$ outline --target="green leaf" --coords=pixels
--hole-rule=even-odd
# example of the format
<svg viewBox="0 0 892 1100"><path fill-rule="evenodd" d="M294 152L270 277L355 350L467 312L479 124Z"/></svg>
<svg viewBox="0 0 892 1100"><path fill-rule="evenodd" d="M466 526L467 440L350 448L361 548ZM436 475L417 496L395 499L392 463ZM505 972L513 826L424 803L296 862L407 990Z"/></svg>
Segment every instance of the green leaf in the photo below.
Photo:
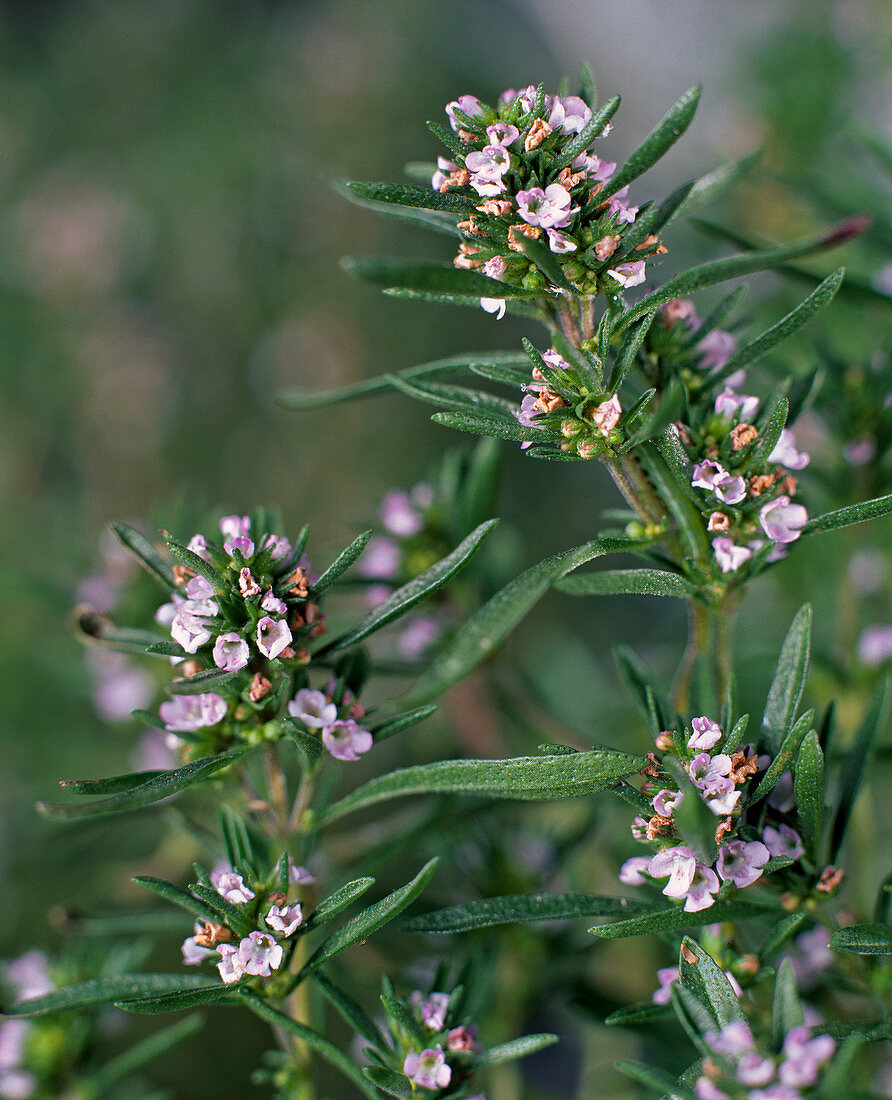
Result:
<svg viewBox="0 0 892 1100"><path fill-rule="evenodd" d="M825 808L824 803L824 757L816 731L810 730L804 737L793 767L795 801L801 834L806 853L813 863L818 863Z"/></svg>
<svg viewBox="0 0 892 1100"><path fill-rule="evenodd" d="M440 408L451 409L455 411L476 413L483 410L484 414L505 420L512 425L517 421L513 413L517 408L517 403L494 394L457 385L432 383L418 384L402 379L397 375L387 375L394 388L414 398L434 405Z"/></svg>
<svg viewBox="0 0 892 1100"><path fill-rule="evenodd" d="M773 755L772 761L752 795L746 800L746 805L753 805L769 794L782 775L791 768L798 755L804 738L811 729L814 718L814 710L809 710L798 719L784 738L780 746Z"/></svg>
<svg viewBox="0 0 892 1100"><path fill-rule="evenodd" d="M208 984L207 976L190 974L160 974L122 975L90 980L48 993L43 996L26 1000L4 1010L7 1015L17 1017L30 1017L104 1004L137 997L188 990L205 989Z"/></svg>
<svg viewBox="0 0 892 1100"><path fill-rule="evenodd" d="M772 1031L775 1050L780 1049L787 1034L795 1028L801 1026L804 1021L803 1007L798 994L795 978L790 960L786 957L780 965L775 982L772 1016Z"/></svg>
<svg viewBox="0 0 892 1100"><path fill-rule="evenodd" d="M608 391L615 393L620 387L629 369L635 361L639 351L656 315L653 311L644 316L636 325L632 326L615 358L614 365L607 386ZM605 313L604 317L609 317L609 313ZM601 353L607 352L605 347Z"/></svg>
<svg viewBox="0 0 892 1100"><path fill-rule="evenodd" d="M396 917L416 899L426 887L435 873L439 860L435 858L428 862L410 882L359 913L323 942L306 963L297 979L299 980L310 974L325 962L342 951L368 938Z"/></svg>
<svg viewBox="0 0 892 1100"><path fill-rule="evenodd" d="M168 1027L154 1033L142 1040L131 1045L116 1057L102 1064L92 1076L91 1085L97 1097L101 1095L135 1070L158 1059L174 1047L190 1038L200 1030L204 1023L204 1018L199 1014L194 1014L183 1019Z"/></svg>
<svg viewBox="0 0 892 1100"><path fill-rule="evenodd" d="M473 614L456 633L444 649L434 659L425 675L403 700L404 704L410 706L428 702L438 697L461 680L488 657L547 592L556 580L589 561L604 554L631 550L649 544L647 540L615 539L594 540L548 558L520 574Z"/></svg>
<svg viewBox="0 0 892 1100"><path fill-rule="evenodd" d="M776 668L763 715L761 735L763 745L772 756L776 754L792 725L795 713L801 698L808 672L812 613L810 605L806 604L796 614L784 641Z"/></svg>
<svg viewBox="0 0 892 1100"><path fill-rule="evenodd" d="M611 749L596 749L575 754L495 760L451 760L406 768L375 778L331 806L319 818L319 825L329 824L345 815L381 802L412 795L459 793L482 797L524 800L543 800L582 796L606 789L621 779L638 771L645 763L644 758Z"/></svg>
<svg viewBox="0 0 892 1100"><path fill-rule="evenodd" d="M679 958L679 974L681 983L709 1009L719 1030L733 1021L745 1020L738 997L724 972L701 945L684 936ZM696 961L690 961L692 955Z"/></svg>
<svg viewBox="0 0 892 1100"><path fill-rule="evenodd" d="M374 736L375 742L379 742L421 722L437 711L437 705L429 704L415 708L382 721L379 725L373 725L369 727Z"/></svg>
<svg viewBox="0 0 892 1100"><path fill-rule="evenodd" d="M350 995L319 969L312 976L327 998L335 1007L346 1021L365 1039L375 1046L384 1046L384 1039L377 1025Z"/></svg>
<svg viewBox="0 0 892 1100"><path fill-rule="evenodd" d="M527 257L553 285L575 294L572 284L568 281L556 256L542 241L528 237L523 236L520 242Z"/></svg>
<svg viewBox="0 0 892 1100"><path fill-rule="evenodd" d="M887 925L875 923L861 923L838 929L830 938L829 945L832 950L862 955L892 955L892 928Z"/></svg>
<svg viewBox="0 0 892 1100"><path fill-rule="evenodd" d="M169 553L178 561L197 574L204 577L214 588L217 593L227 592L228 584L216 568L210 562L206 561L187 547L172 538L164 531Z"/></svg>
<svg viewBox="0 0 892 1100"><path fill-rule="evenodd" d="M397 998L382 994L380 999L390 1021L402 1030L413 1045L418 1044L417 1049L424 1049L427 1045L427 1036L421 1024L406 1005Z"/></svg>
<svg viewBox="0 0 892 1100"><path fill-rule="evenodd" d="M116 1007L135 1014L153 1015L185 1010L208 1004L217 1003L227 1000L234 1004L234 991L231 985L216 983L205 985L199 988L173 991L150 996L117 1000L114 1003Z"/></svg>
<svg viewBox="0 0 892 1100"><path fill-rule="evenodd" d="M695 601L699 595L697 589L677 573L642 568L625 570L610 570L601 572L576 574L557 581L553 586L557 590L570 595L582 596L589 595L618 595L635 594L673 597Z"/></svg>
<svg viewBox="0 0 892 1100"><path fill-rule="evenodd" d="M444 375L453 375L476 366L510 367L523 368L526 379L528 368L528 359L518 351L466 353L426 363L395 372L401 379L416 379ZM363 397L387 393L392 389L388 374L333 390L312 392L294 391L280 395L277 399L278 404L291 409L317 409Z"/></svg>
<svg viewBox="0 0 892 1100"><path fill-rule="evenodd" d="M157 551L153 544L147 538L134 528L124 523L111 523L110 529L118 540L130 553L134 555L146 571L168 592L178 591L171 566Z"/></svg>
<svg viewBox="0 0 892 1100"><path fill-rule="evenodd" d="M600 193L599 198L608 198L644 173L666 153L688 127L696 109L702 87L696 85L684 93L645 140L633 153Z"/></svg>
<svg viewBox="0 0 892 1100"><path fill-rule="evenodd" d="M349 257L342 260L342 267L354 277L386 287L401 288L429 293L455 294L478 297L530 299L538 296L505 282L489 278L474 271L457 268L450 264L440 264L423 261L393 259L382 257Z"/></svg>
<svg viewBox="0 0 892 1100"><path fill-rule="evenodd" d="M380 1066L367 1066L362 1069L363 1074L380 1089L389 1095L405 1100L410 1100L418 1095L412 1083L406 1076Z"/></svg>
<svg viewBox="0 0 892 1100"><path fill-rule="evenodd" d="M459 544L457 548L429 569L395 591L356 626L324 647L321 653L332 654L355 644L399 617L422 600L439 590L472 558L486 538L491 534L499 521L492 519L481 524Z"/></svg>
<svg viewBox="0 0 892 1100"><path fill-rule="evenodd" d="M773 955L799 930L807 915L803 910L784 917L775 924L760 949L759 956L763 961L771 960Z"/></svg>
<svg viewBox="0 0 892 1100"><path fill-rule="evenodd" d="M817 1095L832 1100L873 1100L875 1094L858 1093L851 1090L851 1085L856 1076L856 1060L867 1037L855 1033L847 1037L840 1048L836 1052L832 1061L826 1068L819 1083Z"/></svg>
<svg viewBox="0 0 892 1100"><path fill-rule="evenodd" d="M672 1018L673 1014L671 1008L664 1004L656 1004L650 1001L632 1003L616 1010L604 1018L603 1023L609 1026L627 1026Z"/></svg>
<svg viewBox="0 0 892 1100"><path fill-rule="evenodd" d="M98 613L88 606L81 605L75 609L72 619L73 630L80 642L111 651L143 656L162 640L152 631L117 627L106 615Z"/></svg>
<svg viewBox="0 0 892 1100"><path fill-rule="evenodd" d="M453 190L442 193L429 188L410 185L353 181L348 181L346 186L352 193L360 198L371 202L415 208L444 211L462 216L474 210L476 203L471 197L457 194Z"/></svg>
<svg viewBox="0 0 892 1100"><path fill-rule="evenodd" d="M238 672L215 668L196 673L195 675L187 678L176 678L169 684L169 691L175 695L193 695L215 690L219 686L228 682L238 675Z"/></svg>
<svg viewBox="0 0 892 1100"><path fill-rule="evenodd" d="M847 506L813 518L802 529L802 536L841 528L884 516L892 512L892 493L888 495L868 501Z"/></svg>
<svg viewBox="0 0 892 1100"><path fill-rule="evenodd" d="M652 442L642 444L636 453L661 498L665 502L683 537L694 560L701 562L709 561L713 555L702 517L688 496L689 484L687 479L682 481L675 470L669 465Z"/></svg>
<svg viewBox="0 0 892 1100"><path fill-rule="evenodd" d="M809 321L813 316L830 303L838 291L843 279L844 269L839 269L824 280L807 298L777 323L735 353L721 369L709 377L710 386L728 377L736 371L748 365L787 339Z"/></svg>
<svg viewBox="0 0 892 1100"><path fill-rule="evenodd" d="M509 895L483 899L430 912L403 922L401 931L416 933L453 933L506 924L585 917L614 916L643 913L657 909L658 905L628 899L569 893L553 894Z"/></svg>
<svg viewBox="0 0 892 1100"><path fill-rule="evenodd" d="M844 222L829 231L786 245L763 249L700 265L674 277L661 287L647 295L623 313L618 322L620 327L626 327L671 300L689 295L696 290L758 271L779 267L787 260L839 245L850 239L854 231L854 222Z"/></svg>
<svg viewBox="0 0 892 1100"><path fill-rule="evenodd" d="M376 1100L377 1094L350 1057L332 1042L314 1030L273 1008L254 992L247 989L240 989L240 994L249 1009L276 1029L288 1032L295 1036L331 1065L352 1081L362 1094L372 1100Z"/></svg>
<svg viewBox="0 0 892 1100"><path fill-rule="evenodd" d="M776 910L768 907L742 901L717 901L710 908L694 912L685 912L682 906L674 906L654 912L620 921L595 926L589 929L590 933L606 939L617 939L646 934L673 931L683 928L701 927L706 924L719 923L726 920L739 921L776 914Z"/></svg>
<svg viewBox="0 0 892 1100"><path fill-rule="evenodd" d="M557 1034L541 1033L521 1037L486 1050L477 1055L474 1061L475 1066L486 1066L514 1060L521 1058L552 1045L559 1041Z"/></svg>
<svg viewBox="0 0 892 1100"><path fill-rule="evenodd" d="M446 411L434 414L431 418L435 423L458 430L496 438L517 441L557 441L562 438L559 432L549 430L545 428L526 427L515 421L482 413L467 411Z"/></svg>
<svg viewBox="0 0 892 1100"><path fill-rule="evenodd" d="M62 821L91 816L102 816L140 809L203 781L222 769L229 766L250 750L251 746L243 745L217 756L204 758L174 770L150 774L154 777L144 783L126 790L110 798L87 804L68 805L41 802L37 804L38 811L45 817Z"/></svg>
<svg viewBox="0 0 892 1100"><path fill-rule="evenodd" d="M670 215L665 224L666 227L681 217L687 217L692 211L701 207L729 190L745 177L761 155L760 149L740 159L721 166L707 173L695 180L692 189L677 209Z"/></svg>
<svg viewBox="0 0 892 1100"><path fill-rule="evenodd" d="M636 1081L664 1095L670 1096L675 1100L694 1100L695 1095L691 1090L679 1085L674 1077L664 1070L643 1063L620 1060L615 1063L616 1069Z"/></svg>
<svg viewBox="0 0 892 1100"><path fill-rule="evenodd" d="M457 217L461 216L460 212L424 209L419 207L407 207L366 198L344 181L334 181L332 185L336 191L355 205L382 214L428 228L453 238L461 238L461 232L457 226Z"/></svg>
<svg viewBox="0 0 892 1100"><path fill-rule="evenodd" d="M848 824L863 778L869 755L876 735L885 723L888 681L884 678L877 686L870 709L861 726L852 747L846 755L840 778L837 806L831 830L829 859L831 863L836 859L842 844Z"/></svg>
<svg viewBox="0 0 892 1100"><path fill-rule="evenodd" d="M115 794L131 790L144 784L149 780L165 773L161 771L154 770L143 772L134 773L94 780L65 780L59 781L59 785L64 789L78 795L92 795Z"/></svg>
<svg viewBox="0 0 892 1100"><path fill-rule="evenodd" d="M321 901L307 923L313 928L334 918L361 896L375 883L375 879L371 877L361 877L346 884Z"/></svg>
<svg viewBox="0 0 892 1100"><path fill-rule="evenodd" d="M254 917L246 912L246 907L235 905L224 898L214 889L201 883L196 883L189 886L190 891L203 901L217 914L215 921L227 926L241 938L247 936L255 927Z"/></svg>
<svg viewBox="0 0 892 1100"><path fill-rule="evenodd" d="M286 716L281 719L280 724L283 734L291 740L296 746L310 767L323 753L324 749L319 737L313 735L306 731L296 719Z"/></svg>
<svg viewBox="0 0 892 1100"><path fill-rule="evenodd" d="M149 876L135 876L132 881L153 893L178 906L186 911L203 920L218 923L219 919L216 911L190 893L175 885L166 881Z"/></svg>
<svg viewBox="0 0 892 1100"><path fill-rule="evenodd" d="M363 532L346 548L342 551L334 561L311 586L312 597L316 599L329 587L354 563L364 550L372 534L372 529Z"/></svg>
<svg viewBox="0 0 892 1100"><path fill-rule="evenodd" d="M750 459L752 469L767 463L776 445L787 422L789 411L789 404L787 399L782 396L775 403L771 409L765 423L761 428L759 436Z"/></svg>
<svg viewBox="0 0 892 1100"><path fill-rule="evenodd" d="M576 157L583 152L596 140L619 106L621 101L619 96L614 96L598 109L592 113L592 117L589 122L577 136L566 146L562 156L554 161L552 168L556 171L569 166Z"/></svg>

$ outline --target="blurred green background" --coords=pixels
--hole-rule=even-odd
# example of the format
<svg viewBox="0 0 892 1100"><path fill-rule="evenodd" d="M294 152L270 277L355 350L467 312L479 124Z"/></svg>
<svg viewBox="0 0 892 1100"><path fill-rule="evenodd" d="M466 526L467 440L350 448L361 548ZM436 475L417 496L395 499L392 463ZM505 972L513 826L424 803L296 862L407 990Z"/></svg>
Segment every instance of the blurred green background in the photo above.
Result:
<svg viewBox="0 0 892 1100"><path fill-rule="evenodd" d="M604 97L617 91L625 98L610 145L611 160L627 155L687 85L705 83L701 110L689 134L653 174L641 199L659 197L685 178L760 145L766 150L756 176L709 216L762 239L787 239L869 202L889 203L872 166L844 137L850 121L892 132L892 12L884 0L731 4L706 0L600 2L347 0L318 3L74 0L68 3L0 3L0 470L5 522L0 860L0 954L12 955L53 936L47 914L57 904L88 910L130 898L129 874L163 865L163 814L63 830L34 816L34 799L51 796L57 777L126 772L137 733L96 718L82 652L65 625L78 585L95 567L103 525L118 517L150 526L219 505L242 512L256 501L280 502L291 531L310 520L319 557L374 519L376 503L388 486L414 484L444 449L465 442L429 422L424 407L396 397L302 416L275 408L275 392L292 387L324 388L462 351L516 346L529 328L483 314L388 300L340 270L341 255L375 253L448 259L446 241L351 207L329 185L335 177L400 180L403 162L434 159L439 149L423 124L460 93L493 100L504 87L558 80L588 60ZM617 721L630 721L618 696L608 648L617 641L635 643L667 676L684 643L681 612L658 602L553 599L522 630L513 655L557 714L598 741L623 743ZM524 537L518 567L593 535L599 509L618 503L599 466L534 463L507 447L500 511ZM806 594L816 604L818 637L831 648L837 581L853 543L838 537L760 581L740 619L743 684L756 698L789 618ZM218 1095L203 1079L245 1082L251 1058L239 1045L205 1041L156 1078L193 1097ZM859 362L890 335L889 306L840 305L820 326L820 341ZM797 289L767 276L754 282L747 315L770 323L796 300ZM722 248L686 226L675 228L663 269L667 275ZM800 369L815 363L814 331L765 369ZM815 267L826 271L846 258L869 279L883 257L859 245ZM889 622L888 588L879 587L865 622ZM806 474L816 512L833 492ZM256 1053L264 1041L245 1023L244 1045ZM887 550L888 523L865 537Z"/></svg>

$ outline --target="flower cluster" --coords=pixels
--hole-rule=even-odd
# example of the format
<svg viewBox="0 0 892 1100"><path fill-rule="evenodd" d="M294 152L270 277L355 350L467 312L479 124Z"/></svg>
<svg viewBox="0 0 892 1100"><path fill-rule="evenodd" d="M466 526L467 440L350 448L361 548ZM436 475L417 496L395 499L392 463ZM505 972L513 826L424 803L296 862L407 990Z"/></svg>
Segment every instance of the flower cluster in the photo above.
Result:
<svg viewBox="0 0 892 1100"><path fill-rule="evenodd" d="M223 742L234 734L231 719L260 725L276 705L293 672L309 664L310 652L302 645L326 629L318 606L311 598L310 564L301 550L280 535L263 531L247 516L230 515L220 520L221 547L197 533L184 549L171 540L171 551L180 561L173 571L180 590L156 612L156 621L170 630L172 659L181 678L172 685L174 697L160 704L159 713L164 727L178 737L197 742L200 734ZM210 675L215 691L180 693L194 676Z"/></svg>
<svg viewBox="0 0 892 1100"><path fill-rule="evenodd" d="M532 379L521 387L525 394L515 416L523 427L557 431L565 438L559 445L562 450L575 452L579 457L588 459L609 454L623 441L620 426L623 410L617 395L600 392L592 393L590 381L578 368L552 348L533 360ZM532 446L532 440L521 443L523 449Z"/></svg>
<svg viewBox="0 0 892 1100"><path fill-rule="evenodd" d="M726 1025L718 1032L706 1032L703 1038L711 1053L703 1062L702 1071L694 1086L694 1093L698 1100L797 1100L814 1094L813 1087L819 1083L822 1069L832 1058L836 1048L834 1039L827 1035L813 1036L808 1026L795 1027L786 1034L781 1050L776 1054L766 1053L758 1048L748 1024L739 1019Z"/></svg>
<svg viewBox="0 0 892 1100"><path fill-rule="evenodd" d="M632 857L620 868L620 881L628 885L641 885L650 880L668 879L661 892L668 897L683 902L685 911L695 912L712 906L720 890L747 888L761 878L772 857L784 857L795 862L805 853L799 834L778 816L791 807L786 802L786 784L779 783L772 791L768 809L775 812L761 825L761 838L749 827L742 807L747 781L764 773L771 761L768 756L758 756L753 745L738 748L715 721L706 716L696 717L682 735L675 731L662 731L657 739L657 748L671 753L684 767L690 782L685 792L665 785L670 775L655 754L650 754L643 791L658 788L651 801L653 813L650 819L636 817L632 831L636 839L659 848L651 857ZM687 844L677 842L682 839L675 814L685 798L700 797L718 819L714 837L718 848L714 864L701 863Z"/></svg>
<svg viewBox="0 0 892 1100"><path fill-rule="evenodd" d="M677 425L678 436L692 464L690 483L698 492L701 513L710 536L717 570L722 574L734 573L764 548L769 562L785 557L786 545L798 539L808 519L807 510L793 499L798 491L796 474L808 465L811 456L798 449L791 430L783 428L767 454L761 442L772 412L757 397L740 392L746 381L742 369L722 379L723 387L711 400L695 404L690 420ZM693 345L701 349L711 336L713 345L700 355L700 369L708 372L699 382L705 393L711 386L709 375L725 365L733 345L724 341L722 331L713 329L705 339ZM664 321L683 333L698 322L691 303L677 300L663 309Z"/></svg>
<svg viewBox="0 0 892 1100"><path fill-rule="evenodd" d="M374 746L372 734L360 726L357 719L363 717L364 709L349 691L345 691L340 700L340 708L336 700L338 692L337 683L332 681L328 684L326 692L305 688L299 689L288 705L288 712L291 717L302 723L307 732L320 736L323 743L332 756L343 761L355 761ZM346 710L348 717L339 717L340 710Z"/></svg>
<svg viewBox="0 0 892 1100"><path fill-rule="evenodd" d="M603 293L611 295L644 282L646 257L666 251L655 235L636 233L628 244L626 235L639 210L629 202L628 187L615 188L610 183L617 166L591 153L588 147L611 130L609 124L591 134L592 108L577 96L550 96L531 86L520 91L505 90L494 109L468 94L449 104L445 110L458 141L451 161L441 157L431 185L440 192L454 192L474 199L474 213L458 224L463 237L454 265L537 293L550 287L545 275L525 255L524 239L539 241L553 253L563 272L581 298ZM503 316L506 307L503 298L483 298L482 307Z"/></svg>
<svg viewBox="0 0 892 1100"><path fill-rule="evenodd" d="M183 942L181 949L185 965L197 965L214 956L221 980L228 985L247 977L269 977L283 966L293 944L292 938L304 922L301 904L289 899L282 889L269 892L267 885L247 884L243 875L235 871L227 864L221 864L209 875L209 885L223 901L244 911L246 920L258 926L242 936L227 924L223 915L220 922L196 921L192 935ZM313 878L305 868L295 866L287 861L287 878L277 884L281 887L312 882Z"/></svg>

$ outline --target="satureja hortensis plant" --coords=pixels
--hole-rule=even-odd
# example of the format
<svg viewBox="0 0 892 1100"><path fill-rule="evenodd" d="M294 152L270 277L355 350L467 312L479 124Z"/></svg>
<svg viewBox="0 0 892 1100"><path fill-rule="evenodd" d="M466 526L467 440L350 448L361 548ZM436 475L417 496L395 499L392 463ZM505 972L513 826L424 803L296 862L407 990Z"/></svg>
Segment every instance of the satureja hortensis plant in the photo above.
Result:
<svg viewBox="0 0 892 1100"><path fill-rule="evenodd" d="M556 1033L505 1034L605 941L629 938L632 953L650 936L663 957L648 1001L619 990L605 1011L590 997L584 1015L643 1035L642 1059L618 1064L634 1089L682 1100L788 1100L882 1095L882 1044L890 1038L888 878L869 912L846 836L885 708L878 685L852 741L831 707L808 706L812 608L803 605L785 635L761 717L740 712L732 643L735 612L754 579L822 534L888 514L892 496L816 509L798 417L829 404L837 432L849 414L821 371L764 385L748 370L829 304L843 281L838 270L762 334L740 336L738 289L704 312L692 293L841 244L865 227L857 217L802 242L746 251L657 280L671 226L742 178L754 158L722 167L654 203L640 179L691 123L699 90L687 92L622 166L608 160L617 96L598 107L587 75L577 96L532 87L505 91L494 106L467 94L446 106L446 122L428 124L445 147L428 183L346 185L347 194L369 208L415 221L452 239L450 263L352 259L349 268L395 295L512 315L545 325L547 336L518 350L455 356L327 394L284 394L283 404L309 409L394 388L437 407L435 422L486 437L470 458L449 451L428 480L386 495L378 526L323 563L304 530L289 534L271 510L229 515L159 542L122 523L112 531L161 590L143 623L117 624L107 586L86 585L75 623L91 650L101 710L113 719L135 710L150 728L136 773L61 784L80 799L40 807L63 822L140 810L202 784L182 817L201 855L189 882L138 874L134 882L168 906L68 921L69 938L98 935L109 948L51 960L36 951L6 964L7 1017L0 1025L0 1097L140 1095L138 1071L202 1025L196 1009L240 1006L269 1024L275 1045L254 1077L259 1088L284 1099L326 1096L493 1098L574 1095L573 1071L559 1058L548 1065L554 1089L528 1083L512 1063L558 1041ZM661 686L631 649L618 652L618 670L639 712L622 727L593 724L588 747L548 740L533 754L510 756L511 728L475 731L479 743L507 745L501 759L467 758L460 730L443 760L374 773L385 739L411 738L449 689L465 681L482 702L479 722L499 723L505 691L495 650L519 622L552 590L576 596L643 594L685 601L690 627L673 684ZM500 440L516 441L530 459L604 462L625 505L591 541L556 554L505 582L506 558L489 555ZM568 890L571 863L588 856L594 818L608 793L628 811L623 833L608 844L618 886L607 895ZM108 1004L134 1014L190 1013L105 1063L96 1057ZM551 854L539 860L523 804L501 831L497 811L509 801L566 805L572 822ZM139 935L180 929L181 967L145 973ZM456 889L435 881L438 854L453 861L457 841L469 863ZM410 881L381 893L373 876L432 853ZM875 401L871 460L880 475L889 433ZM579 572L597 557L637 557L638 566ZM404 915L433 881L441 904ZM368 940L381 991L369 1004ZM588 941L566 933L593 918ZM509 975L513 967L539 966L520 983ZM424 965L405 965L413 943Z"/></svg>

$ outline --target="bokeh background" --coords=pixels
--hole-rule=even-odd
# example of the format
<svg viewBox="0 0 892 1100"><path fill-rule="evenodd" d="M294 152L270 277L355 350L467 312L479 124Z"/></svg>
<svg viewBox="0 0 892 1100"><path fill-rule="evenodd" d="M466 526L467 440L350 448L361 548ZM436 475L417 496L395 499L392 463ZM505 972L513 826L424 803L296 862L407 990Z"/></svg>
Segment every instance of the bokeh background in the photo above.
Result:
<svg viewBox="0 0 892 1100"><path fill-rule="evenodd" d="M253 3L217 0L71 0L0 4L0 487L4 502L0 799L1 956L53 938L52 906L89 910L128 897L128 875L164 863L162 815L63 831L36 818L34 800L51 795L57 777L128 771L137 731L98 719L82 652L66 624L82 580L96 570L103 527L116 517L152 526L185 524L215 505L242 512L258 500L280 503L291 531L311 520L315 545L333 549L375 518L376 502L388 487L415 483L457 437L429 423L424 407L398 397L301 415L276 408L274 395L286 388L324 388L463 351L517 346L521 335L539 336L518 322L384 298L341 271L340 256L373 253L447 259L447 242L348 205L330 184L339 177L399 180L406 161L432 160L439 150L423 124L460 93L493 100L503 87L558 80L590 62L602 95L624 95L610 147L611 160L627 154L688 85L704 83L700 112L686 137L648 179L657 198L684 179L761 145L765 153L754 177L708 216L756 239L784 240L869 204L888 232L888 193L875 164L846 136L854 123L892 139L892 11L886 1L662 0L414 0ZM610 728L621 716L609 646L632 641L667 675L684 642L679 611L645 600L576 604L556 597L512 642L514 659L559 717L596 740L616 742ZM593 535L599 509L618 503L597 464L533 463L507 447L499 511L514 531L504 542L519 567ZM839 581L854 543L839 536L761 580L739 619L744 688L765 676L791 614L806 592L816 605L818 637L831 652ZM852 300L765 368L795 371L813 365L820 349L864 363L892 333L890 306ZM244 1023L239 1044L202 1043L158 1072L159 1085L179 1079L180 1096L240 1095L262 1037ZM754 280L747 308L753 322L775 320L802 290L771 276ZM679 225L663 271L719 254L725 245ZM825 272L844 260L868 282L888 263L876 238L813 266ZM879 579L848 633L892 619L879 557ZM815 512L840 492L839 481L807 476ZM887 554L889 524L854 538Z"/></svg>

